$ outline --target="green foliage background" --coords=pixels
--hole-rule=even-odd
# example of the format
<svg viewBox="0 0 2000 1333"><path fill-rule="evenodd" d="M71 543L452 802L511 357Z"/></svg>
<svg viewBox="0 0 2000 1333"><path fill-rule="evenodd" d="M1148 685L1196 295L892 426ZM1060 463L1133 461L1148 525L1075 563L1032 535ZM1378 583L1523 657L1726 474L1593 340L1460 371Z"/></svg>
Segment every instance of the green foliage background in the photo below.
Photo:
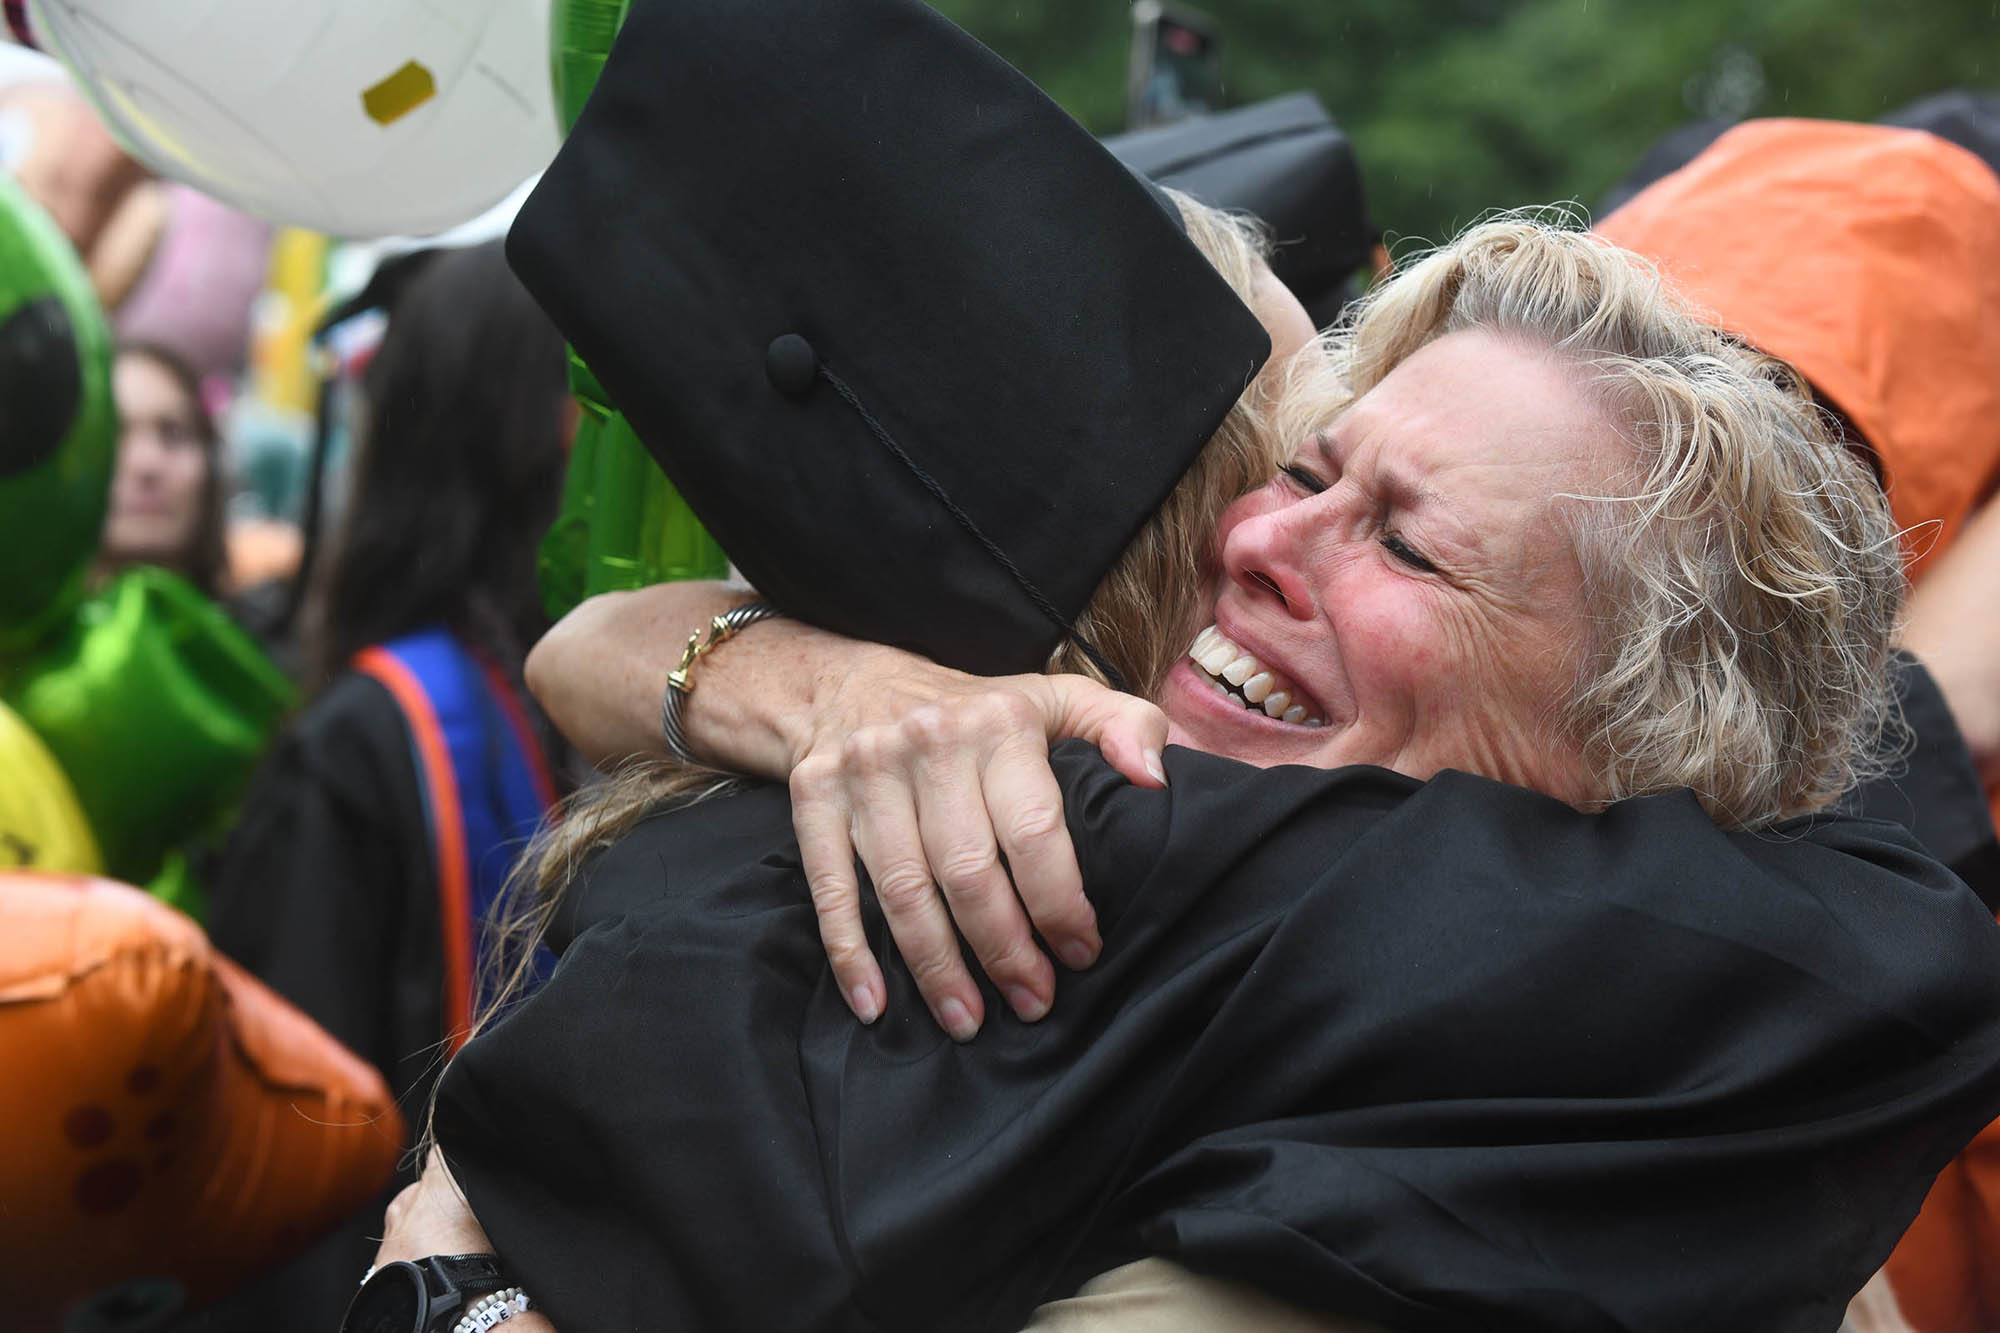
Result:
<svg viewBox="0 0 2000 1333"><path fill-rule="evenodd" d="M1659 135L1697 116L1809 116L1869 120L1932 91L1956 86L2000 88L2000 0L1918 0L1904 7L1864 0L1206 0L1221 35L1226 98L1232 106L1303 88L1316 92L1356 141L1377 222L1394 237L1439 240L1489 208L1574 199L1592 207ZM1123 128L1124 77L1131 32L1127 0L932 0L939 8L1018 66L1097 134Z"/></svg>

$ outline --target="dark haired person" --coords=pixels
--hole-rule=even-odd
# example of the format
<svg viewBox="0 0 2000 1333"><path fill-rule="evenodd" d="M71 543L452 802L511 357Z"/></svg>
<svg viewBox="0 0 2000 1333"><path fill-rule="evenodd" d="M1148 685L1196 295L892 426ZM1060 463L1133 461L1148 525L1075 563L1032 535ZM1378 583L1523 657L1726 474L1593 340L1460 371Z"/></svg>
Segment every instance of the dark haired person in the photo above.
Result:
<svg viewBox="0 0 2000 1333"><path fill-rule="evenodd" d="M146 342L121 345L113 369L113 385L120 421L117 462L98 560L99 574L108 575L133 564L159 565L187 579L206 596L218 597L226 564L224 496L219 433L202 397L199 376L185 360L166 347Z"/></svg>
<svg viewBox="0 0 2000 1333"><path fill-rule="evenodd" d="M544 626L533 566L535 547L559 503L568 411L561 339L512 275L496 244L438 254L402 294L364 381L365 426L342 527L308 626L310 668L325 685L280 739L264 765L226 852L207 923L216 944L382 1071L413 1124L419 1124L436 1068L465 1033L473 1004L479 918L555 793L543 727L519 682L521 658ZM336 1304L370 1251L360 1219L321 1251L329 1283L318 1300ZM295 1268L276 1285L297 1288Z"/></svg>

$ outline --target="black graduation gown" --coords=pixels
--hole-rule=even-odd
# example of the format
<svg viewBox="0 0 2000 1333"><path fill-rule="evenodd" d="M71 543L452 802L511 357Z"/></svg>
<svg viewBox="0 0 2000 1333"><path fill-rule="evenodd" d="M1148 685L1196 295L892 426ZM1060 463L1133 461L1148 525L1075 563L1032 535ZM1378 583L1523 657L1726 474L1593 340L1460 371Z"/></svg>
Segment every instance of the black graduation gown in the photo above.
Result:
<svg viewBox="0 0 2000 1333"><path fill-rule="evenodd" d="M1424 784L1374 768L1262 770L1170 748L1168 791L1135 790L1074 742L1054 758L1106 949L1090 972L1061 975L1053 1014L1024 1026L990 996L987 1030L961 1048L936 1029L868 907L891 990L887 1017L865 1029L843 1007L816 939L782 789L763 788L650 820L598 859L568 902L563 961L547 987L466 1048L442 1078L436 1126L449 1161L500 1252L564 1333L638 1329L1018 1329L1034 1306L1123 1261L1156 1253L1317 1309L1407 1328L1827 1331L1915 1213L1930 1178L2000 1106L2000 931L1975 898L1895 826L1851 817L1798 821L1758 835L1722 834L1684 793L1585 816L1534 793L1451 772Z"/></svg>
<svg viewBox="0 0 2000 1333"><path fill-rule="evenodd" d="M443 951L434 860L408 726L390 694L374 679L350 671L338 677L280 736L261 768L221 861L206 925L216 946L310 1016L348 1048L381 1070L410 1125L420 1127L443 1056ZM415 1173L406 1168L375 1203L364 1207L305 1252L175 1326L180 1333L266 1333L281 1329L331 1328L377 1248L387 1199Z"/></svg>
<svg viewBox="0 0 2000 1333"><path fill-rule="evenodd" d="M1949 706L1931 674L1914 658L1900 652L1893 657L1889 679L1909 737L1908 752L1883 776L1861 785L1846 803L1858 813L1899 823L1910 829L1924 849L1951 869L1980 897L1990 911L2000 912L2000 846L1983 783Z"/></svg>
<svg viewBox="0 0 2000 1333"><path fill-rule="evenodd" d="M340 1042L382 1071L406 1114L419 1119L441 1059L443 954L435 864L410 732L398 706L381 683L357 672L343 673L282 733L260 770L222 860L206 924L216 946L314 1019Z"/></svg>

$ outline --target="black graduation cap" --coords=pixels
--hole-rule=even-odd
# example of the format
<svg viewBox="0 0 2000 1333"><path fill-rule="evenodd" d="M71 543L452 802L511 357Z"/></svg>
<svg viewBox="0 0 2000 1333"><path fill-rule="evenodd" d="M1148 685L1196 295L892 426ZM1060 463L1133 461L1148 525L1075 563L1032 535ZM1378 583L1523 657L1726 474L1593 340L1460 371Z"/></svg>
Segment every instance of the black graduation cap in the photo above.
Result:
<svg viewBox="0 0 2000 1333"><path fill-rule="evenodd" d="M1371 218L1353 145L1313 93L1299 92L1228 111L1107 138L1104 144L1133 170L1215 206L1252 213L1268 224L1277 243L1271 266L1321 326L1331 322L1348 296L1347 279L1370 260L1381 235Z"/></svg>
<svg viewBox="0 0 2000 1333"><path fill-rule="evenodd" d="M705 525L760 591L791 613L847 634L903 645L965 670L1036 670L1140 524L1162 501L1269 353L1265 331L1182 233L1178 218L1066 114L991 52L917 0L636 0L575 130L518 217L507 246L516 271L585 360Z"/></svg>
<svg viewBox="0 0 2000 1333"><path fill-rule="evenodd" d="M2000 172L2000 94L1972 89L1952 89L1933 94L1898 109L1880 118L1879 124L1928 131L1978 155L1996 172Z"/></svg>

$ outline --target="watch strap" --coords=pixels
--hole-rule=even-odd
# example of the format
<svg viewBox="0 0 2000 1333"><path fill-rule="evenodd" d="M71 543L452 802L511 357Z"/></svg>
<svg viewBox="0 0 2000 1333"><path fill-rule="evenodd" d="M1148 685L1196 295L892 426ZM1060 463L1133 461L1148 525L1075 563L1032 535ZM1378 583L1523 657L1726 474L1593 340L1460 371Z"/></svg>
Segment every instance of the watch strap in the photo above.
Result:
<svg viewBox="0 0 2000 1333"><path fill-rule="evenodd" d="M509 1284L496 1256L491 1254L469 1254L453 1256L431 1256L418 1262L452 1287L466 1292L480 1286L482 1295L487 1290L495 1290Z"/></svg>
<svg viewBox="0 0 2000 1333"><path fill-rule="evenodd" d="M431 1256L417 1262L426 1275L427 1304L423 1333L451 1333L466 1308L485 1296L513 1284L503 1272L496 1256L488 1253L451 1256Z"/></svg>

